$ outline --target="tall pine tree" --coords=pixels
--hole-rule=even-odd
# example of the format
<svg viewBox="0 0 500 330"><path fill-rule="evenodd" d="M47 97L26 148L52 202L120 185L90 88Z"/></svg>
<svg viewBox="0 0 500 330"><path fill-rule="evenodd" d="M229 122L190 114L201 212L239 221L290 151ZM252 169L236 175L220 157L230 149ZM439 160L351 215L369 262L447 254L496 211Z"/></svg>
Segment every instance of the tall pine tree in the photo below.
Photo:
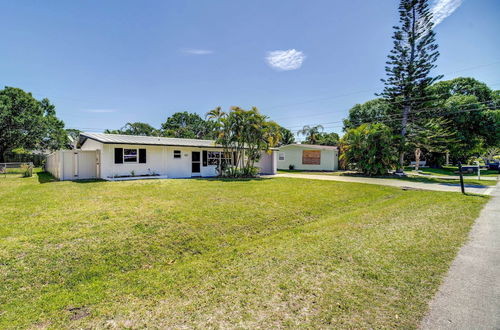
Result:
<svg viewBox="0 0 500 330"><path fill-rule="evenodd" d="M408 123L417 118L417 110L427 101L426 88L443 76L430 77L430 71L437 66L433 64L439 56L433 28L432 15L427 0L401 0L399 8L400 19L399 26L394 26L394 33L393 38L394 46L389 55L386 68L387 78L382 80L385 85L384 91L380 94L394 105L397 118L401 118L401 131L399 171L403 169L404 163L404 149Z"/></svg>

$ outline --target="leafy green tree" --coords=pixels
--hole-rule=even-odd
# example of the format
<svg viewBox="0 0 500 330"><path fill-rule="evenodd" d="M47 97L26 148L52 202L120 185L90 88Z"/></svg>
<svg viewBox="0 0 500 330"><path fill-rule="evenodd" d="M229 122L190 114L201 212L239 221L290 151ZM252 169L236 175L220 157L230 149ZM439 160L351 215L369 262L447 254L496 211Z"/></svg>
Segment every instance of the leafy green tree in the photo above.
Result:
<svg viewBox="0 0 500 330"><path fill-rule="evenodd" d="M31 93L28 93L19 88L5 87L0 93L0 161L3 161L5 153L17 148L21 148L25 150L42 149L57 149L63 147L66 140L63 131L64 126L63 122L57 119L54 106L46 99L39 101L34 98Z"/></svg>
<svg viewBox="0 0 500 330"><path fill-rule="evenodd" d="M408 146L414 150L415 154L415 162L416 160L415 170L418 171L420 159L423 150L430 152L438 152L443 153L447 151L450 145L456 142L455 136L455 132L448 127L450 121L444 119L440 117L436 118L433 118L429 120L423 120L422 123L418 123L414 122L408 125L408 135L407 142Z"/></svg>
<svg viewBox="0 0 500 330"><path fill-rule="evenodd" d="M492 101L494 97L493 92L486 84L470 77L459 77L451 80L437 82L428 88L428 94L434 95L433 102L435 106L438 106L451 97L456 95L471 96L475 96L478 102L488 102Z"/></svg>
<svg viewBox="0 0 500 330"><path fill-rule="evenodd" d="M267 151L271 148L279 144L281 140L281 128L277 123L267 120L267 117L261 114L256 107L246 110L239 107L232 107L228 113L223 113L219 107L207 113L207 118L216 123L216 141L223 146L225 156L230 154L233 159L233 166L221 166L218 173L225 175L234 177L241 176L251 176L255 175L255 162L259 161L262 150Z"/></svg>
<svg viewBox="0 0 500 330"><path fill-rule="evenodd" d="M483 153L482 157L488 164L488 162L492 162L492 161L496 159L494 158L500 156L500 148L498 147L490 147Z"/></svg>
<svg viewBox="0 0 500 330"><path fill-rule="evenodd" d="M387 79L381 79L386 85L381 95L395 106L401 116L400 133L400 154L399 169L402 170L404 165L404 149L408 123L412 121L411 112L417 110L425 103L428 87L443 76L430 77L430 71L436 67L434 64L439 55L433 29L432 15L427 0L401 0L399 8L399 25L394 27L393 42L394 46L389 55L386 68Z"/></svg>
<svg viewBox="0 0 500 330"><path fill-rule="evenodd" d="M435 95L432 102L426 106L435 107L437 111L425 113L429 117L441 116L450 122L449 127L456 132L456 143L451 144L449 148L451 154L454 158L463 160L473 156L481 155L487 147L494 146L499 146L500 140L500 104L497 104L497 93L493 91L485 84L473 78L465 78L461 77L450 80L437 82L428 89L429 93Z"/></svg>
<svg viewBox="0 0 500 330"><path fill-rule="evenodd" d="M76 147L79 147L78 142L79 144L79 136L81 132L81 130L77 129L65 129L67 137L68 137L68 148L72 149Z"/></svg>
<svg viewBox="0 0 500 330"><path fill-rule="evenodd" d="M340 138L338 134L333 132L329 133L328 133L323 132L319 134L317 144L321 145L332 146L338 146L340 141Z"/></svg>
<svg viewBox="0 0 500 330"><path fill-rule="evenodd" d="M167 120L161 125L162 135L169 137L201 139L209 139L213 137L214 128L212 123L206 121L197 114L195 113L190 113L186 112L178 112L167 118Z"/></svg>
<svg viewBox="0 0 500 330"><path fill-rule="evenodd" d="M73 139L77 139L79 136L81 132L81 130L77 129L65 129L67 135Z"/></svg>
<svg viewBox="0 0 500 330"><path fill-rule="evenodd" d="M280 127L281 139L279 146L287 145L296 143L295 142L295 137L293 133L291 131L284 127Z"/></svg>
<svg viewBox="0 0 500 330"><path fill-rule="evenodd" d="M435 118L441 118L449 123L445 126L454 133L454 142L447 147L453 160L463 160L482 154L486 148L493 146L499 146L500 138L500 92L491 90L487 85L473 78L465 78L461 77L450 80L437 82L428 88L426 94L430 96L425 99L424 110L416 110L409 125L414 121L423 126L425 120L431 120ZM396 134L400 127L398 121L400 117L393 114L392 104L384 99L375 99L362 104L355 105L349 112L349 116L344 121L344 131L362 123L372 123L381 122L391 127ZM410 144L405 143L406 146L411 148ZM413 149L405 149L409 151Z"/></svg>
<svg viewBox="0 0 500 330"><path fill-rule="evenodd" d="M363 124L356 128L349 129L343 137L341 141L341 154L340 159L345 164L349 164L359 171L369 176L380 175L384 175L397 164L396 150L394 146L394 137L391 128L381 123Z"/></svg>
<svg viewBox="0 0 500 330"><path fill-rule="evenodd" d="M352 107L349 111L348 118L343 120L344 127L344 131L347 131L348 129L355 128L359 126L364 123L375 123L380 122L385 123L389 126L395 126L391 123L397 123L394 121L389 121L390 115L393 110L390 103L386 100L382 98L378 98L376 99L370 100L362 104L357 104Z"/></svg>
<svg viewBox="0 0 500 330"><path fill-rule="evenodd" d="M130 122L118 130L108 130L110 129L105 130L105 133L110 134L136 135L141 136L160 136L160 131L153 127L149 124L140 122L136 122L130 123Z"/></svg>
<svg viewBox="0 0 500 330"><path fill-rule="evenodd" d="M32 97L31 93L25 93L22 89L9 87L5 87L0 93L0 157L3 162L5 152L18 148L29 149L35 148L40 141L43 134L43 111L36 99Z"/></svg>
<svg viewBox="0 0 500 330"><path fill-rule="evenodd" d="M311 144L317 144L318 142L321 131L324 129L322 125L314 125L316 126L305 125L302 129L297 132L298 135L304 135L306 138L306 143Z"/></svg>
<svg viewBox="0 0 500 330"><path fill-rule="evenodd" d="M39 103L44 115L42 122L44 133L37 148L44 150L56 150L64 148L69 144L69 139L66 131L64 128L64 122L56 117L55 106L50 103L46 98L39 102Z"/></svg>

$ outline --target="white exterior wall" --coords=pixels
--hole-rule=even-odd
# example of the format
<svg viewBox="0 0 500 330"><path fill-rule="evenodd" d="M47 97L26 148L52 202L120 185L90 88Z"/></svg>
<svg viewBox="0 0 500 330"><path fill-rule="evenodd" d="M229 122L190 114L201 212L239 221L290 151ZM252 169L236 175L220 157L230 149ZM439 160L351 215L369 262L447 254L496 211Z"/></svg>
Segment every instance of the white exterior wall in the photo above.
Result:
<svg viewBox="0 0 500 330"><path fill-rule="evenodd" d="M104 179L116 176L124 176L131 175L133 170L135 175L137 176L156 173L162 176L167 175L165 154L163 151L164 147L158 146L133 145L117 144L102 144L100 164L101 164L101 173L100 177ZM129 163L115 164L114 159L114 148L118 148L131 149L135 148L140 149L146 149L146 163Z"/></svg>
<svg viewBox="0 0 500 330"><path fill-rule="evenodd" d="M287 170L289 169L289 165L294 165L296 170L324 171L338 171L338 151L333 149L323 149L298 146L285 146L280 148L279 152L277 152L278 156L278 169ZM302 164L302 160L303 150L321 150L321 159L319 165ZM279 154L284 153L285 159L283 160L279 160Z"/></svg>
<svg viewBox="0 0 500 330"><path fill-rule="evenodd" d="M105 144L89 139L83 144L82 150L96 150L100 151L100 178L107 179L116 176L129 176L133 170L135 176L145 175L154 173L171 178L189 178L193 176L212 177L217 176L217 165L211 165L203 166L203 151L222 151L222 148L208 148L173 146L132 145L122 144ZM129 163L115 164L114 159L114 148L121 148L128 149L133 148L142 149L146 149L146 163ZM264 153L260 162L256 166L262 167L261 173L266 174L275 174L277 167L277 154L274 150L271 154ZM200 152L200 174L192 174L192 151ZM174 150L181 150L181 158L174 158Z"/></svg>
<svg viewBox="0 0 500 330"><path fill-rule="evenodd" d="M95 141L96 140L87 139L83 145L81 146L81 150L102 150L103 148L103 143Z"/></svg>
<svg viewBox="0 0 500 330"><path fill-rule="evenodd" d="M266 152L262 152L260 161L255 164L255 166L260 167L260 173L263 174L276 174L277 170L277 152L273 150L272 149L271 153Z"/></svg>
<svg viewBox="0 0 500 330"><path fill-rule="evenodd" d="M212 151L222 151L222 149L212 148L180 147L141 145L113 144L105 144L89 139L83 145L81 150L101 150L100 168L101 172L100 177L104 179L116 176L122 176L131 175L132 170L137 177L138 176L154 173L171 178L187 178L192 177L192 152L196 151L200 152L201 162L201 176L206 177L217 176L216 165L209 165L203 168L203 150ZM146 149L146 163L131 163L115 164L114 159L114 148L121 148L128 149L133 148L142 149ZM174 158L174 150L181 150L181 158Z"/></svg>
<svg viewBox="0 0 500 330"><path fill-rule="evenodd" d="M217 176L217 165L211 165L203 166L203 150L210 151L218 151L220 152L224 149L212 148L201 148L179 147L166 147L167 161L167 167L168 177L173 178L186 178L192 176L192 152L195 151L200 152L200 160L201 164L200 171L202 177L212 177ZM181 150L181 158L174 158L174 150Z"/></svg>

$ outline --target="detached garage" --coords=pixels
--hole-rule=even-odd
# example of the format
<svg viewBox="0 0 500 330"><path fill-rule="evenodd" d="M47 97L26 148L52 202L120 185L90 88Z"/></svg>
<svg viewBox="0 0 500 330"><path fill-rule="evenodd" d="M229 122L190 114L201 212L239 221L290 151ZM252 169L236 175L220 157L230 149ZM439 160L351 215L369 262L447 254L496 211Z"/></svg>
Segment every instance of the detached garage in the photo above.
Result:
<svg viewBox="0 0 500 330"><path fill-rule="evenodd" d="M333 146L312 145L304 144L291 144L279 148L278 159L278 169L287 170L292 167L296 170L317 171L338 171L338 148Z"/></svg>

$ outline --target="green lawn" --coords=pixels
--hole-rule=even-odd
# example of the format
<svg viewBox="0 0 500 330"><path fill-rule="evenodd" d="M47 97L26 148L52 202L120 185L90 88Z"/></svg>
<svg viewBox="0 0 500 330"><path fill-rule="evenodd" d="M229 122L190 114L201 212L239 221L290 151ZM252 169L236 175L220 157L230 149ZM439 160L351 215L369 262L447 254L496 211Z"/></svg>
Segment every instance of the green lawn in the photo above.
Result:
<svg viewBox="0 0 500 330"><path fill-rule="evenodd" d="M408 176L404 177L390 176L382 176L377 178L389 179L402 180L413 182L431 183L446 184L453 184L460 185L460 179L435 178L422 176L418 175L414 175L410 172L407 172ZM343 176L350 176L363 177L363 175L352 171L324 172L317 171L313 172L294 170L279 170L278 173L293 173L313 175ZM470 185L485 186L495 186L498 181L492 180L477 180L477 174L473 177L468 176L464 177L464 184ZM484 176L492 177L492 175L486 175Z"/></svg>
<svg viewBox="0 0 500 330"><path fill-rule="evenodd" d="M410 174L409 176L400 178L394 178L397 179L404 180L414 182L432 183L445 184L453 184L457 185L461 184L459 179L432 178L420 176L415 176ZM468 185L485 186L495 186L498 182L494 180L479 180L466 177L464 180L464 184Z"/></svg>
<svg viewBox="0 0 500 330"><path fill-rule="evenodd" d="M149 180L121 182L52 182L47 175L40 173L30 179L11 175L0 179L0 328L145 328L227 328L286 327L321 328L415 328L426 311L428 303L488 197L425 191L405 191L391 187L336 182L282 178L255 180Z"/></svg>
<svg viewBox="0 0 500 330"><path fill-rule="evenodd" d="M426 175L449 176L457 176L456 171L458 171L458 167L450 166L446 167L440 168L421 168L419 169L420 173ZM499 172L496 170L481 170L481 176L495 177L499 176ZM464 174L464 176L466 176L477 177L477 173L475 174ZM415 169L412 167L408 167L404 169L406 170L404 171L412 171Z"/></svg>

